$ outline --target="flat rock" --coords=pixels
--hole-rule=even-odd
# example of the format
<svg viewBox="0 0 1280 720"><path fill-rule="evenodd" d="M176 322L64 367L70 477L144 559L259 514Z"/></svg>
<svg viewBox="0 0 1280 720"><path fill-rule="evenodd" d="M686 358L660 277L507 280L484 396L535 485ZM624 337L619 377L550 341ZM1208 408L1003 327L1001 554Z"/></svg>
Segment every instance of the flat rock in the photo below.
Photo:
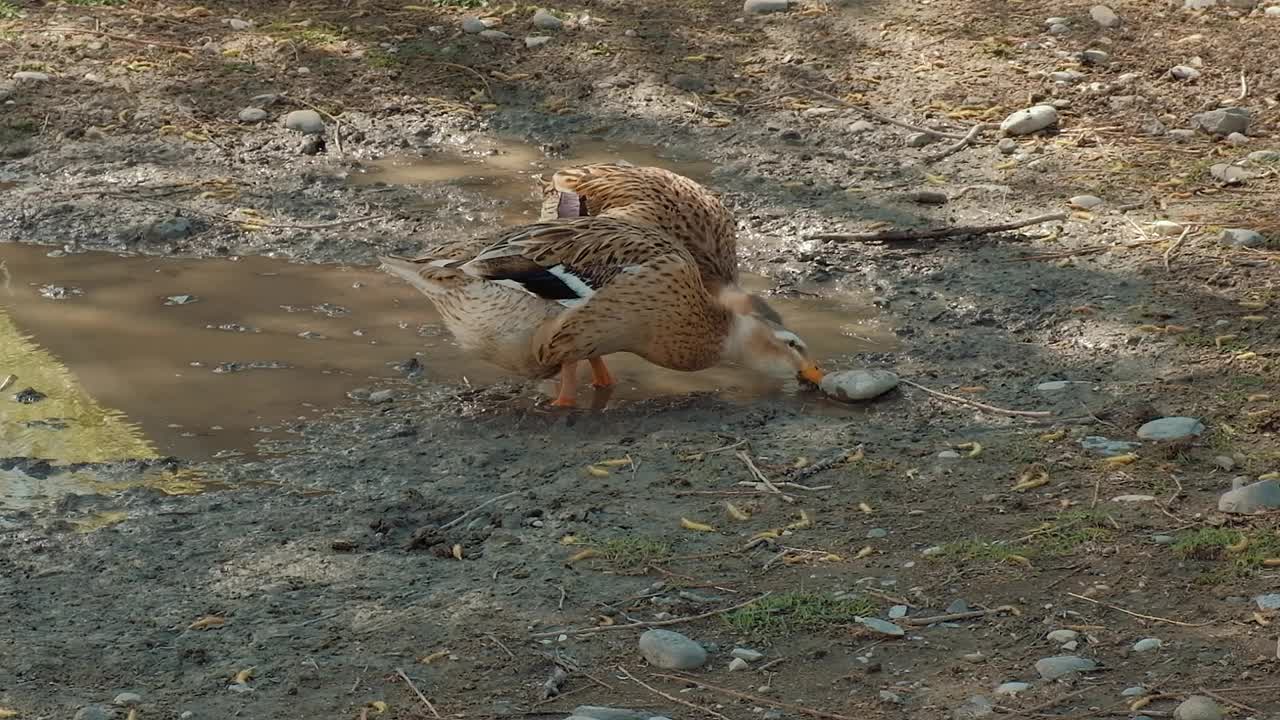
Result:
<svg viewBox="0 0 1280 720"><path fill-rule="evenodd" d="M1010 696L1014 696L1031 689L1033 687L1030 683L1022 682L1007 682L1000 685L994 689L994 693L998 695Z"/></svg>
<svg viewBox="0 0 1280 720"><path fill-rule="evenodd" d="M1132 647L1132 651L1141 653L1160 649L1164 644L1159 638L1146 638L1136 642Z"/></svg>
<svg viewBox="0 0 1280 720"><path fill-rule="evenodd" d="M1029 108L1017 111L1008 116L1001 124L1000 128L1005 134L1014 136L1030 134L1058 124L1058 111L1051 105L1039 105Z"/></svg>
<svg viewBox="0 0 1280 720"><path fill-rule="evenodd" d="M543 46L551 42L552 37L548 36L528 36L524 41L526 48L535 48Z"/></svg>
<svg viewBox="0 0 1280 720"><path fill-rule="evenodd" d="M1254 599L1259 609L1265 611L1276 610L1280 610L1280 593L1271 593L1257 596Z"/></svg>
<svg viewBox="0 0 1280 720"><path fill-rule="evenodd" d="M110 720L115 717L114 711L109 708L97 705L88 705L79 709L74 716L74 720Z"/></svg>
<svg viewBox="0 0 1280 720"><path fill-rule="evenodd" d="M830 373L823 377L820 387L824 394L837 400L848 401L868 400L884 394L898 386L900 380L894 373L880 369L853 370Z"/></svg>
<svg viewBox="0 0 1280 720"><path fill-rule="evenodd" d="M500 41L512 39L512 36L505 32L491 29L487 29L477 34L482 38L491 41Z"/></svg>
<svg viewBox="0 0 1280 720"><path fill-rule="evenodd" d="M756 650L747 648L736 647L730 653L732 657L740 659L747 662L756 662L763 658L764 654Z"/></svg>
<svg viewBox="0 0 1280 720"><path fill-rule="evenodd" d="M1091 195L1077 195L1068 199L1068 204L1072 207L1085 210L1089 210L1099 206L1104 203L1103 199L1099 197Z"/></svg>
<svg viewBox="0 0 1280 720"><path fill-rule="evenodd" d="M1095 5L1090 10L1090 16L1101 28L1113 28L1118 27L1121 23L1121 19L1116 12L1106 5Z"/></svg>
<svg viewBox="0 0 1280 720"><path fill-rule="evenodd" d="M1061 644L1075 640L1079 637L1079 632L1068 629L1059 629L1050 632L1045 636L1049 641Z"/></svg>
<svg viewBox="0 0 1280 720"><path fill-rule="evenodd" d="M743 8L744 13L749 14L767 14L771 13L784 12L789 9L790 0L745 0Z"/></svg>
<svg viewBox="0 0 1280 720"><path fill-rule="evenodd" d="M1126 697L1136 697L1144 695L1147 693L1147 689L1143 686L1134 686L1127 688L1121 692L1121 696Z"/></svg>
<svg viewBox="0 0 1280 720"><path fill-rule="evenodd" d="M700 668L705 664L707 657L706 650L699 644L680 633L659 629L651 629L640 635L639 648L642 655L650 664L664 669L681 670L690 670Z"/></svg>
<svg viewBox="0 0 1280 720"><path fill-rule="evenodd" d="M651 717L650 713L644 711L600 706L583 705L576 707L573 711L574 716L596 720L647 720Z"/></svg>
<svg viewBox="0 0 1280 720"><path fill-rule="evenodd" d="M883 635L895 637L900 637L905 635L905 630L901 627L893 623L875 618L859 618L858 622L872 631Z"/></svg>
<svg viewBox="0 0 1280 720"><path fill-rule="evenodd" d="M1182 144L1190 142L1194 140L1197 133L1193 130L1179 128L1168 131L1167 136L1172 142Z"/></svg>
<svg viewBox="0 0 1280 720"><path fill-rule="evenodd" d="M1084 50L1081 56L1082 60L1087 64L1094 65L1104 65L1109 63L1111 59L1110 53L1097 49Z"/></svg>
<svg viewBox="0 0 1280 720"><path fill-rule="evenodd" d="M907 147L916 148L921 148L931 144L936 141L936 137L927 133L919 132L907 135L904 143Z"/></svg>
<svg viewBox="0 0 1280 720"><path fill-rule="evenodd" d="M1280 482L1273 480L1266 480L1246 485L1242 484L1225 493L1219 498L1218 507L1219 511L1234 514L1250 514L1262 511L1271 511L1280 509Z"/></svg>
<svg viewBox="0 0 1280 720"><path fill-rule="evenodd" d="M246 107L239 112L238 117L241 122L250 123L257 123L268 119L269 115L266 110L255 107Z"/></svg>
<svg viewBox="0 0 1280 720"><path fill-rule="evenodd" d="M1087 436L1080 441L1082 448L1086 451L1106 457L1112 457L1125 454L1139 447L1141 443L1113 440L1100 436Z"/></svg>
<svg viewBox="0 0 1280 720"><path fill-rule="evenodd" d="M117 695L113 701L114 705L122 707L132 707L138 705L142 702L142 697L139 693L123 692Z"/></svg>
<svg viewBox="0 0 1280 720"><path fill-rule="evenodd" d="M286 128L304 134L317 134L324 131L324 121L318 112L308 109L291 111L285 117L284 123Z"/></svg>
<svg viewBox="0 0 1280 720"><path fill-rule="evenodd" d="M890 608L888 612L888 616L890 620L895 620L907 617L909 610L908 606L904 605L895 605Z"/></svg>
<svg viewBox="0 0 1280 720"><path fill-rule="evenodd" d="M1137 437L1143 440L1158 441L1177 441L1190 439L1200 436L1206 428L1201 421L1195 418L1183 417L1164 417L1146 423L1137 430Z"/></svg>
<svg viewBox="0 0 1280 720"><path fill-rule="evenodd" d="M559 18L544 8L540 8L533 13L532 24L536 27L543 30L559 30L563 28L564 22Z"/></svg>
<svg viewBox="0 0 1280 720"><path fill-rule="evenodd" d="M1035 664L1035 669L1040 676L1047 680L1052 680L1067 676L1074 673L1087 672L1095 669L1098 665L1092 660L1075 656L1055 656L1038 660Z"/></svg>
<svg viewBox="0 0 1280 720"><path fill-rule="evenodd" d="M1224 714L1216 701L1209 697L1198 695L1191 695L1174 710L1173 716L1175 720L1222 720Z"/></svg>
<svg viewBox="0 0 1280 720"><path fill-rule="evenodd" d="M1238 147L1248 145L1251 141L1249 137L1239 132L1233 132L1226 137L1225 141L1230 145Z"/></svg>
<svg viewBox="0 0 1280 720"><path fill-rule="evenodd" d="M1260 150L1249 153L1247 160L1252 163L1261 164L1280 163L1280 150ZM1280 8L1280 6L1275 7Z"/></svg>
<svg viewBox="0 0 1280 720"><path fill-rule="evenodd" d="M1221 244L1229 246L1247 248L1258 248L1266 245L1266 238L1260 233L1252 229L1238 228L1228 228L1223 230L1218 239Z"/></svg>
<svg viewBox="0 0 1280 720"><path fill-rule="evenodd" d="M1169 74L1173 79L1181 81L1193 81L1197 79L1202 75L1201 71L1194 67L1186 65L1178 65L1170 69Z"/></svg>
<svg viewBox="0 0 1280 720"><path fill-rule="evenodd" d="M464 17L461 22L461 27L465 33L478 34L488 29L488 27L479 17Z"/></svg>
<svg viewBox="0 0 1280 720"><path fill-rule="evenodd" d="M994 704L987 698L983 696L973 696L952 711L951 716L952 720L983 720L994 716L995 712Z"/></svg>
<svg viewBox="0 0 1280 720"><path fill-rule="evenodd" d="M1192 117L1191 122L1193 128L1213 135L1226 136L1234 132L1247 134L1251 118L1250 112L1247 108L1229 107L1200 113Z"/></svg>
<svg viewBox="0 0 1280 720"><path fill-rule="evenodd" d="M12 79L19 82L26 82L37 83L49 81L51 78L48 74L36 71L19 71L12 74Z"/></svg>
<svg viewBox="0 0 1280 720"><path fill-rule="evenodd" d="M1211 177L1225 184L1232 185L1241 184L1251 179L1258 177L1260 173L1250 169L1237 165L1225 163L1216 163L1210 166L1209 170Z"/></svg>

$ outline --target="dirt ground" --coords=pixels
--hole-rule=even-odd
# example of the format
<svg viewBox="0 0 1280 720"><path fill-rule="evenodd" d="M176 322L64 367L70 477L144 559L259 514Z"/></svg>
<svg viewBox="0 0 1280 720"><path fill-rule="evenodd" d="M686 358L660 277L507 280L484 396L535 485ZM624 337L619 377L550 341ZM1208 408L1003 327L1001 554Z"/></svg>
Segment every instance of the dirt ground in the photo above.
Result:
<svg viewBox="0 0 1280 720"><path fill-rule="evenodd" d="M1280 172L1256 159L1241 184L1224 184L1211 169L1280 144L1280 17L1237 1L1193 12L1174 2L1114 1L1120 27L1102 30L1079 1L802 2L785 13L746 17L735 0L557 3L560 30L534 30L531 7L455 0L281 3L0 0L0 240L88 250L197 256L260 255L318 263L370 264L378 252L410 252L432 238L500 227L509 199L446 183L407 186L350 181L380 158L484 151L496 139L532 143L553 156L598 139L659 147L666 156L704 163L738 215L744 263L790 293L869 293L904 348L857 359L986 409L905 387L862 407L770 396L748 404L701 393L565 414L527 406L519 382L472 387L405 378L387 404L350 404L257 458L214 463L144 458L83 468L115 479L177 471L202 493L169 494L150 482L41 509L0 510L0 718L92 718L121 692L138 693L137 718L432 718L418 691L445 717L566 716L579 704L641 709L670 717L983 718L979 694L1007 717L1168 717L1188 695L1210 693L1231 717L1280 717L1280 617L1254 600L1280 586L1279 514L1224 515L1216 504L1236 476L1251 481L1280 470L1277 309L1280 305ZM1059 126L998 149L995 131L939 160L951 137L917 148L888 118L957 136L1036 102L1057 101ZM640 659L635 623L708 615L669 625L711 649L708 665L677 680ZM1065 218L1012 233L886 245L809 239L815 233L999 223L1059 211ZM1145 444L1116 461L1082 448L1086 435L1133 442L1139 424L1161 416L1195 416L1208 428L1194 442ZM1223 102L1251 110L1248 144L1170 133ZM309 106L326 116L324 148L283 127L284 113ZM1095 671L1043 681L1036 660L1066 653L1097 661ZM855 618L887 616L906 605L905 636L878 635ZM0 469L48 479L62 469L25 457L0 459ZM1256 229L1271 245L1244 249L1219 242L1222 228ZM490 18L511 40L462 32L467 15ZM571 668L561 697L542 697L556 662ZM756 491L750 469L804 486ZM733 647L765 653L745 670L728 670ZM768 592L766 611L715 613ZM1045 635L1064 628L1080 633L1070 652ZM1032 684L1016 697L992 692L1010 680ZM1083 193L1105 201L1089 211L1067 206ZM1171 79L1173 65L1198 68L1196 80ZM269 113L264 123L237 119L251 105ZM1066 34L1049 34L1046 18L1067 17ZM1086 48L1110 54L1101 65L1079 60ZM1085 77L1059 84L1047 75L1070 69ZM1046 417L1007 415L989 407L1052 413ZM47 80L7 80L18 71L45 73ZM1189 229L1162 236L1161 219Z"/></svg>

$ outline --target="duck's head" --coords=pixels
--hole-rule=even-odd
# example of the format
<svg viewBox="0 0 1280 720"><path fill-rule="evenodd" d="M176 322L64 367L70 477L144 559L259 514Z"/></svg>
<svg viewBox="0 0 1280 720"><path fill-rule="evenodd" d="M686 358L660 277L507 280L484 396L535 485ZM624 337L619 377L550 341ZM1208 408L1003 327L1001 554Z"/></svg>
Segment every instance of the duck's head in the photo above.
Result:
<svg viewBox="0 0 1280 720"><path fill-rule="evenodd" d="M730 330L726 339L722 357L726 363L743 366L761 374L785 382L796 377L815 384L820 383L824 375L810 356L807 346L796 334L758 314L744 314L734 313L731 317Z"/></svg>

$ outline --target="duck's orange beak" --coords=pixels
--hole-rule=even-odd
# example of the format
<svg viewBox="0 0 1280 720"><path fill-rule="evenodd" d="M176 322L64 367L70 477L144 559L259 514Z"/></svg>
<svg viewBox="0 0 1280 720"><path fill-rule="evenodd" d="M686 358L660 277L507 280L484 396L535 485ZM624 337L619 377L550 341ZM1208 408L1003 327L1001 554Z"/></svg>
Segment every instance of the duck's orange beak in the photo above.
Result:
<svg viewBox="0 0 1280 720"><path fill-rule="evenodd" d="M800 371L799 375L804 379L816 385L821 383L825 373L814 364L810 363Z"/></svg>

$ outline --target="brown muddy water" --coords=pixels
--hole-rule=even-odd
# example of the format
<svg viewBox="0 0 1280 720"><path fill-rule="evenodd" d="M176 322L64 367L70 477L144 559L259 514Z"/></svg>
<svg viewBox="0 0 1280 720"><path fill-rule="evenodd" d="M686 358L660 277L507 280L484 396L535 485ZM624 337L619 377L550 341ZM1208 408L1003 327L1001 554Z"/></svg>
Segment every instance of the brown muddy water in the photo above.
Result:
<svg viewBox="0 0 1280 720"><path fill-rule="evenodd" d="M478 386L509 378L502 370L462 355L425 297L377 268L298 264L263 258L189 259L92 253L50 256L49 247L0 244L0 345L0 381L10 380L0 397L0 457L42 457L61 462L95 462L167 455L196 460L254 453L260 440L288 437L289 428L352 402L348 393L404 377L399 365L415 358L422 364L424 381ZM824 365L844 367L856 364L855 354L895 349L897 343L866 296L773 297L771 301ZM370 177L406 183L480 183L486 193L509 197L513 221L536 219L539 206L530 175L549 169L539 151L508 146L493 154L390 161ZM731 400L749 401L781 391L743 371L719 368L695 373L669 372L631 356L612 356L608 362L619 383L608 399L609 407L655 396L711 391ZM706 168L665 161L652 153L602 146L582 149L565 163L624 158L638 164L662 164L694 177ZM28 504L33 492L16 476L0 473L0 507ZM530 386L529 401L555 395L553 381ZM18 403L15 395L30 386L49 397L32 403ZM789 396L827 413L834 410L810 393ZM772 285L766 278L749 277L750 288L763 292ZM591 390L585 384L580 406L592 405ZM47 492L62 493L57 482Z"/></svg>

